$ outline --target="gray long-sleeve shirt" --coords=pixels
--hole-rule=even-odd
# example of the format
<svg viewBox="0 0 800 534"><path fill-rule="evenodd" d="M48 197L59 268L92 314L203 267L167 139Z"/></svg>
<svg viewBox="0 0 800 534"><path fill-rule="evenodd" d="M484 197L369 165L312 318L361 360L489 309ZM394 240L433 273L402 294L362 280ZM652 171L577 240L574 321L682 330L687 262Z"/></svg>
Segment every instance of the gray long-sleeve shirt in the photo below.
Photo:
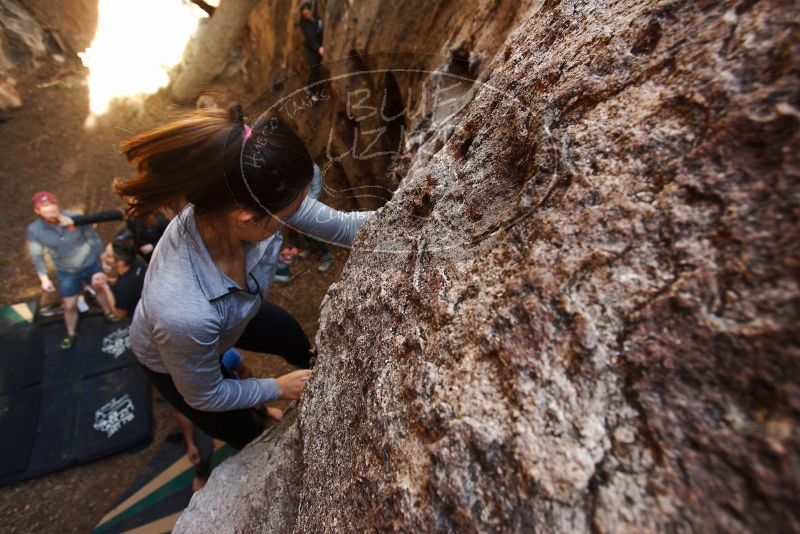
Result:
<svg viewBox="0 0 800 534"><path fill-rule="evenodd" d="M39 276L48 274L43 252L47 250L57 270L64 272L78 272L90 266L103 251L103 243L94 229L89 226L72 227L64 227L57 224L50 224L39 218L27 227L27 241L29 254ZM63 213L70 217L77 216L76 212L64 211Z"/></svg>
<svg viewBox="0 0 800 534"><path fill-rule="evenodd" d="M170 224L154 252L145 279L143 293L135 312L131 329L132 350L141 363L154 371L170 374L178 390L189 405L202 411L225 411L256 406L277 399L280 393L276 380L252 378L241 380L223 378L220 367L220 354L233 346L242 334L248 322L255 316L268 292L278 261L283 235L278 233L260 242L248 245L244 254L248 288L241 288L218 268L209 255L197 227L192 205L185 208ZM342 244L351 244L356 233L372 212L341 213L308 197L287 223L322 240Z"/></svg>

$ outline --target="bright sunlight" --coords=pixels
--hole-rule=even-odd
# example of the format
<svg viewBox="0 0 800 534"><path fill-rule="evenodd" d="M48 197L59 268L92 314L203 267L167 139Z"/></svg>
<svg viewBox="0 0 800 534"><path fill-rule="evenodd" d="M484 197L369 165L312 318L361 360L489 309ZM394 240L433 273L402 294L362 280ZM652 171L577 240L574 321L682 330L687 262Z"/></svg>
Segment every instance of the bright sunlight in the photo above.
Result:
<svg viewBox="0 0 800 534"><path fill-rule="evenodd" d="M180 62L187 43L197 28L199 19L205 17L205 13L193 4L179 0L100 0L98 5L99 15L97 31L91 46L84 52L79 54L83 63L90 71L88 79L90 99L90 115L87 119L87 125L91 125L95 117L104 113L113 99L154 93L169 83L168 71Z"/></svg>

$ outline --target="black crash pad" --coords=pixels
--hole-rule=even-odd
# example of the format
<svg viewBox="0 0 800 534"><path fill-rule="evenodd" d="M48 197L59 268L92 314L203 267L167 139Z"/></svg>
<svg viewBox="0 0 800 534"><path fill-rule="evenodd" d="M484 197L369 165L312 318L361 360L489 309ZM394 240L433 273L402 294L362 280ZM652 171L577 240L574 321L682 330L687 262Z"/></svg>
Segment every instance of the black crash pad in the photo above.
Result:
<svg viewBox="0 0 800 534"><path fill-rule="evenodd" d="M3 438L4 457L0 461L0 486L93 460L149 441L152 437L151 400L148 379L129 350L128 322L110 324L101 316L81 317L78 333L78 341L70 351L60 351L58 342L64 334L63 322L17 324L0 335L0 431Z"/></svg>
<svg viewBox="0 0 800 534"><path fill-rule="evenodd" d="M41 333L36 325L26 324L19 324L5 330L0 336L0 395L24 389L40 382L42 378L44 354L43 355Z"/></svg>
<svg viewBox="0 0 800 534"><path fill-rule="evenodd" d="M3 453L0 457L0 477L23 471L27 466L36 433L37 417L30 415L39 413L39 407L41 392L38 387L24 389L10 394L0 395L0 436L3 436Z"/></svg>

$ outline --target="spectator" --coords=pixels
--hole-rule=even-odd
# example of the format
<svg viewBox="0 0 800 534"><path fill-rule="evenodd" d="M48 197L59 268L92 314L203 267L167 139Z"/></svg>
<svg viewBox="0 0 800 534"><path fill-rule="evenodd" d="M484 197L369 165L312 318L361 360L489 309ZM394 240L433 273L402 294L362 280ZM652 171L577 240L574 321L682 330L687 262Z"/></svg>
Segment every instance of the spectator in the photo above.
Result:
<svg viewBox="0 0 800 534"><path fill-rule="evenodd" d="M299 250L295 247L285 247L280 251L279 260L275 273L274 280L281 282L289 282L294 278L294 274L292 274L290 265L293 261L295 256L299 255Z"/></svg>
<svg viewBox="0 0 800 534"><path fill-rule="evenodd" d="M316 101L321 99L321 92L317 83L320 78L320 65L324 51L322 46L323 38L322 20L312 14L312 7L310 2L304 2L300 7L300 16L299 26L304 35L304 54L310 69L307 81L307 89L311 95L312 100Z"/></svg>
<svg viewBox="0 0 800 534"><path fill-rule="evenodd" d="M42 191L35 194L32 199L34 211L39 218L27 227L27 242L30 256L39 277L42 289L47 292L53 292L55 287L48 275L44 254L45 250L55 265L57 273L59 289L63 300L63 311L66 333L60 344L61 350L67 350L73 347L76 339L76 331L79 315L77 305L83 283L89 283L94 274L102 271L99 255L103 250L102 242L97 234L91 227L61 226L61 222L64 217L75 217L76 213L68 211L61 212L57 197L51 193ZM97 300L110 322L117 322L117 318L111 311L108 300L102 295L98 295Z"/></svg>
<svg viewBox="0 0 800 534"><path fill-rule="evenodd" d="M99 295L103 295L108 302L111 313L118 319L124 319L132 316L142 292L147 266L144 260L136 255L133 243L122 241L117 241L108 244L102 258L103 262L111 265L111 273L107 274L103 271L92 276L92 286ZM116 273L115 279L108 275Z"/></svg>

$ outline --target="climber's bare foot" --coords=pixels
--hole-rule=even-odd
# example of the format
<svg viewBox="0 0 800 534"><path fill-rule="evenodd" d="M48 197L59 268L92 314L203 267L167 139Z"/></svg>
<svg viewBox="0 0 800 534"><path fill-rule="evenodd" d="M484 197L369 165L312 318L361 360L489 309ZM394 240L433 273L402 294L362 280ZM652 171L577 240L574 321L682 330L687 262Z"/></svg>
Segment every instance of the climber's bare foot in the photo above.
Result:
<svg viewBox="0 0 800 534"><path fill-rule="evenodd" d="M272 419L276 421L282 421L283 416L283 412L280 408L274 407L267 407L266 410L268 416Z"/></svg>

